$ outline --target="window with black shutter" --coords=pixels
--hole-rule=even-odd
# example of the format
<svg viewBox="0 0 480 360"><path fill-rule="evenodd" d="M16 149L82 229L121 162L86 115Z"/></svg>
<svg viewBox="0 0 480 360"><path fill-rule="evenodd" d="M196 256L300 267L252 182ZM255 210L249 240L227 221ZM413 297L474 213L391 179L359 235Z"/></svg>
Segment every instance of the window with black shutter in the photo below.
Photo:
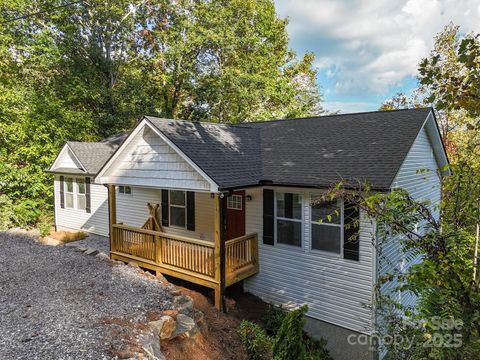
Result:
<svg viewBox="0 0 480 360"><path fill-rule="evenodd" d="M338 199L329 200L312 198L311 209L311 249L341 255L343 252L343 258L353 260L359 260L359 209L358 205L355 201Z"/></svg>
<svg viewBox="0 0 480 360"><path fill-rule="evenodd" d="M263 192L263 243L269 245L274 245L274 191L270 189L264 189Z"/></svg>
<svg viewBox="0 0 480 360"><path fill-rule="evenodd" d="M170 226L186 228L188 230L195 231L195 193L178 190L162 190L162 226Z"/></svg>

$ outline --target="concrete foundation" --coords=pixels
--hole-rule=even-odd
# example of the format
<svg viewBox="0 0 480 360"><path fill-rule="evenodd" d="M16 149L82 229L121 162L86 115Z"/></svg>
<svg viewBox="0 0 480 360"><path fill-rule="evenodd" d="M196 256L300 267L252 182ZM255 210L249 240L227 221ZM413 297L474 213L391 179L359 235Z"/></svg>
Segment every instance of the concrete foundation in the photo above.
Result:
<svg viewBox="0 0 480 360"><path fill-rule="evenodd" d="M371 349L369 336L364 334L306 316L306 320L305 331L312 337L316 339L323 338L327 341L327 348L329 351L334 360L377 360L377 355L375 351Z"/></svg>

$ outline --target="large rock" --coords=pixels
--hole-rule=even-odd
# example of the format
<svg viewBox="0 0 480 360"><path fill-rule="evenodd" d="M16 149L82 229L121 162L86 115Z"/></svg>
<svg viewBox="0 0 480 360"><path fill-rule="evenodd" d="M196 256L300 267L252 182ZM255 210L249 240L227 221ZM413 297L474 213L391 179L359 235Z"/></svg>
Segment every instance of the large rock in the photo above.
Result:
<svg viewBox="0 0 480 360"><path fill-rule="evenodd" d="M180 313L177 317L177 326L175 331L172 335L171 339L179 337L183 339L184 338L188 338L194 336L199 330L195 322L195 320L190 317Z"/></svg>
<svg viewBox="0 0 480 360"><path fill-rule="evenodd" d="M159 335L151 332L142 336L141 336L139 340L142 347L143 351L145 351L152 360L167 360L161 351Z"/></svg>
<svg viewBox="0 0 480 360"><path fill-rule="evenodd" d="M179 312L177 311L179 310L175 310L172 309L168 310L163 311L163 315L167 315L175 319L176 319L177 316Z"/></svg>
<svg viewBox="0 0 480 360"><path fill-rule="evenodd" d="M193 306L193 301L191 297L184 295L179 295L181 296L177 296L173 299L173 303L174 307L180 314L191 315L194 309Z"/></svg>
<svg viewBox="0 0 480 360"><path fill-rule="evenodd" d="M41 243L45 245L54 246L62 245L63 244L62 241L55 239L49 236L44 236L46 237L41 237L37 240Z"/></svg>
<svg viewBox="0 0 480 360"><path fill-rule="evenodd" d="M176 321L171 316L165 315L158 320L149 323L149 327L151 328L153 333L157 334L161 340L170 339L177 327Z"/></svg>

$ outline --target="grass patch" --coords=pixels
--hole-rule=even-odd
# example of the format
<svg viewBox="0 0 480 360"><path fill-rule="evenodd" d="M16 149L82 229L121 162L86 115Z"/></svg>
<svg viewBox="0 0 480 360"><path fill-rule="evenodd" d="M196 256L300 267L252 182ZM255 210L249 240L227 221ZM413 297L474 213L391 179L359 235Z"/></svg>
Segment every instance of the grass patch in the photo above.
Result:
<svg viewBox="0 0 480 360"><path fill-rule="evenodd" d="M71 232L62 230L62 231L51 232L49 236L54 239L61 241L64 243L67 243L81 240L85 239L88 235L88 233L80 231L76 232Z"/></svg>

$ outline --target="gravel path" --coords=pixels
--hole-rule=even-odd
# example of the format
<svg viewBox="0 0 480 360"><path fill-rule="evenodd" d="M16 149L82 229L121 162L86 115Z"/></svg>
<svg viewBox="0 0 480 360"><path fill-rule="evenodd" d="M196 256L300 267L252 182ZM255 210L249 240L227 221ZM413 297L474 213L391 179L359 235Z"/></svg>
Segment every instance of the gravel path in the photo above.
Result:
<svg viewBox="0 0 480 360"><path fill-rule="evenodd" d="M122 340L113 336L112 319L123 319L134 323L145 320L146 312L171 308L172 288L148 278L132 267L112 263L104 255L96 256L88 256L71 247L65 246L53 247L39 244L29 238L0 232L0 359L110 359L113 355L108 351L114 343Z"/></svg>

